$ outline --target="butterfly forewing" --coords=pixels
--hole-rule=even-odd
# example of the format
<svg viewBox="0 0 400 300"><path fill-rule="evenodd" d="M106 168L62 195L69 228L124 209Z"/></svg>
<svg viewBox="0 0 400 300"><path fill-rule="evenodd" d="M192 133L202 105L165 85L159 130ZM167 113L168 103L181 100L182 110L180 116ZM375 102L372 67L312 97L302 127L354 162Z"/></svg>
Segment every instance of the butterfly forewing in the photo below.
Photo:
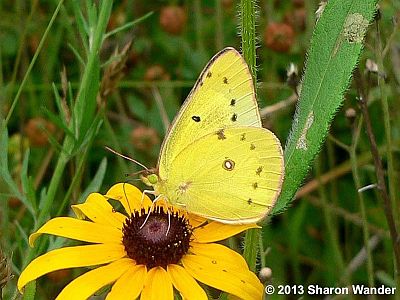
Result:
<svg viewBox="0 0 400 300"><path fill-rule="evenodd" d="M273 206L279 194L283 178L283 158L280 143L273 133L266 129L254 127L243 127L239 126L215 131L195 141L180 152L172 162L165 187L170 201L184 207L191 212L212 219L227 223L241 223L256 222L268 213Z"/></svg>
<svg viewBox="0 0 400 300"><path fill-rule="evenodd" d="M219 129L234 126L250 126L261 127L261 121L255 96L254 86L250 72L246 63L240 54L234 48L226 48L215 55L206 66L175 119L163 144L160 155L158 165L160 178L165 179L168 175L172 162L179 153L189 145L199 138Z"/></svg>

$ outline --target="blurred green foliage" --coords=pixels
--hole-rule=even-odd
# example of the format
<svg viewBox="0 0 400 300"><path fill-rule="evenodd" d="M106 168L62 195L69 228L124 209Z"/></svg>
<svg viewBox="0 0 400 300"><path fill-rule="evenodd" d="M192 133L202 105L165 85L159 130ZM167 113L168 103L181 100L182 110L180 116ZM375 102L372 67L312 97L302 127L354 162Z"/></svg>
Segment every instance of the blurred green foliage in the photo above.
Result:
<svg viewBox="0 0 400 300"><path fill-rule="evenodd" d="M78 1L65 1L52 25L19 97L19 101L7 124L8 135L2 128L0 140L0 247L11 260L13 272L17 277L27 258L27 237L37 224L37 213L45 201L57 162L65 149L62 143L68 136L77 143L70 152L54 195L57 204L49 207L51 216L71 214L69 205L83 200L85 195L92 191L105 192L114 182L133 181L141 186L136 177L125 177L141 169L105 150L103 146L110 146L150 167L156 166L159 148L166 131L166 119L171 120L189 92L201 70L212 55L226 46L240 47L238 2L232 0L200 1L125 1L114 1L106 32L112 31L151 12L152 14L132 27L113 34L104 41L98 57L101 68L90 74L91 98L96 97L94 112L79 111L86 130L93 128L87 140L74 134L82 128L68 127L76 101L92 46L84 36L92 29L79 24L77 9L94 25L98 19L89 7ZM291 208L271 220L269 226L264 227L261 242L264 252L258 265L272 269L272 277L266 280L273 284L339 286L358 283L367 285L372 279L377 284L395 285L392 248L379 192L374 188L362 192L367 217L362 216L357 188L376 183L375 171L370 154L370 147L358 104L359 91L352 82L332 124L328 138ZM290 63L295 63L301 75L315 22L319 1L266 1L259 1L257 65L258 99L264 115L264 125L274 131L285 146L295 109L294 90L287 82L287 70ZM379 32L375 23L369 27L364 48L358 66L367 83L371 122L386 166L384 117L380 101L383 91L387 97L390 109L395 176L399 177L400 116L400 3L395 0L380 1ZM0 118L5 119L43 36L57 6L57 1L5 1L0 2ZM80 270L42 278L37 286L37 299L53 299L62 286ZM368 230L371 242L372 271L367 266L367 256L361 251L365 245L363 226ZM41 245L40 252L60 246L65 240L50 238ZM11 299L16 292L14 279L3 289L4 299ZM353 146L360 186L356 186L350 158ZM373 69L380 56L385 69ZM354 136L358 129L360 136L354 144ZM132 43L128 50L122 51L128 42ZM236 243L236 250L241 251L240 243Z"/></svg>

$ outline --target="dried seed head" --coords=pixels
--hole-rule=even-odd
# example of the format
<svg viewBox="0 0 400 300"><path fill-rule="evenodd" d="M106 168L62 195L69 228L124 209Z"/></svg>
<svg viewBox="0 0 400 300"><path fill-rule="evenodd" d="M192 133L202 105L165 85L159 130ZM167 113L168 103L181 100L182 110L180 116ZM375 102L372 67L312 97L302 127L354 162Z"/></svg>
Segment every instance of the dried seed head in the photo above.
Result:
<svg viewBox="0 0 400 300"><path fill-rule="evenodd" d="M306 26L306 16L307 16L305 8L297 8L292 11L286 13L284 18L285 22L291 25L296 31L297 32L301 32L305 30Z"/></svg>
<svg viewBox="0 0 400 300"><path fill-rule="evenodd" d="M267 25L264 36L266 46L271 49L277 52L288 52L291 48L294 42L294 31L291 25L284 23L278 23L272 22Z"/></svg>
<svg viewBox="0 0 400 300"><path fill-rule="evenodd" d="M166 32L173 35L178 35L182 33L186 25L187 19L187 15L185 9L179 6L168 6L163 8L162 9L160 15L160 19L159 19L161 27Z"/></svg>
<svg viewBox="0 0 400 300"><path fill-rule="evenodd" d="M25 126L25 133L28 138L30 142L30 145L37 147L42 147L47 145L49 141L48 139L48 135L54 133L56 129L53 123L50 122L40 117L36 117L29 120L27 124Z"/></svg>
<svg viewBox="0 0 400 300"><path fill-rule="evenodd" d="M260 280L264 283L270 281L272 277L272 269L268 267L263 267L259 272L259 276Z"/></svg>
<svg viewBox="0 0 400 300"><path fill-rule="evenodd" d="M297 65L293 64L295 63L290 63L289 67L287 69L287 79L286 81L290 88L291 87L297 94L297 88L300 82L300 78Z"/></svg>
<svg viewBox="0 0 400 300"><path fill-rule="evenodd" d="M3 252L2 252L0 248L0 294L1 296L1 291L6 284L13 278L13 276L11 272L11 268L6 257L5 257Z"/></svg>
<svg viewBox="0 0 400 300"><path fill-rule="evenodd" d="M153 65L148 68L145 73L144 78L147 81L166 80L168 80L170 79L170 75L167 73L163 67L163 66L156 64L158 65Z"/></svg>
<svg viewBox="0 0 400 300"><path fill-rule="evenodd" d="M367 70L372 73L378 73L379 69L378 71L378 66L376 62L370 59L367 59L365 65Z"/></svg>
<svg viewBox="0 0 400 300"><path fill-rule="evenodd" d="M147 151L151 150L154 146L159 144L160 140L158 134L155 129L148 127L143 126L139 126L131 131L131 140L134 147L138 149L143 151Z"/></svg>
<svg viewBox="0 0 400 300"><path fill-rule="evenodd" d="M304 7L305 3L304 4L304 0L292 0L293 6L299 8L300 8Z"/></svg>

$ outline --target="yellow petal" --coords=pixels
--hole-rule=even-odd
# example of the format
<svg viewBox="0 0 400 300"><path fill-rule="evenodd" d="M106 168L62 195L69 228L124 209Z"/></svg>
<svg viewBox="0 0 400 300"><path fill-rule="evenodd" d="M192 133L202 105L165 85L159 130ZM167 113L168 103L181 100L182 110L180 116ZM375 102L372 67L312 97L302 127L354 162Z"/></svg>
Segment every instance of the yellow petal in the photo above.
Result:
<svg viewBox="0 0 400 300"><path fill-rule="evenodd" d="M165 269L161 267L156 267L149 270L146 279L141 296L140 300L173 300L173 289L170 277Z"/></svg>
<svg viewBox="0 0 400 300"><path fill-rule="evenodd" d="M111 205L104 196L98 193L93 193L89 195L84 203L76 205L72 205L72 208L78 218L83 219L86 217L96 223L107 225L121 229L124 222L127 217L122 214L115 211Z"/></svg>
<svg viewBox="0 0 400 300"><path fill-rule="evenodd" d="M148 196L142 192L136 187L130 184L126 183L118 183L111 187L108 191L105 197L119 201L123 206L126 212L130 214L134 210L139 210L142 208L146 209L152 205L152 202ZM142 196L143 194L143 202L141 202Z"/></svg>
<svg viewBox="0 0 400 300"><path fill-rule="evenodd" d="M118 228L76 219L68 217L59 217L50 220L45 224L36 232L30 235L29 239L29 243L32 247L37 237L43 234L51 234L72 239L94 243L121 243L122 239L122 231Z"/></svg>
<svg viewBox="0 0 400 300"><path fill-rule="evenodd" d="M27 266L21 274L18 280L18 289L20 290L29 282L36 279L41 276L50 272L58 270L76 267L89 266L97 265L111 262L126 256L125 250L123 245L111 244L97 244L95 245L91 245L68 247L54 250L36 258Z"/></svg>
<svg viewBox="0 0 400 300"><path fill-rule="evenodd" d="M218 222L212 222L204 226L200 227L194 229L193 234L196 242L203 243L207 243L214 242L226 239L241 232L251 228L261 228L257 224L253 223L254 224L232 225L225 224Z"/></svg>
<svg viewBox="0 0 400 300"><path fill-rule="evenodd" d="M222 245L213 243L211 244L204 244L192 242L191 245L190 252L196 255L202 256L206 257L211 258L225 265L229 265L231 268L235 268L248 270L248 266L244 258L238 253Z"/></svg>
<svg viewBox="0 0 400 300"><path fill-rule="evenodd" d="M178 265L171 264L167 266L167 271L171 279L174 286L180 293L185 300L208 300L207 295L205 292L189 273L182 267Z"/></svg>
<svg viewBox="0 0 400 300"><path fill-rule="evenodd" d="M195 228L203 224L207 221L207 219L197 215L189 213L189 222L192 227Z"/></svg>
<svg viewBox="0 0 400 300"><path fill-rule="evenodd" d="M142 291L147 274L146 266L142 265L136 265L128 270L116 281L111 290L107 295L106 300L134 299L137 299L141 292Z"/></svg>
<svg viewBox="0 0 400 300"><path fill-rule="evenodd" d="M187 255L182 258L183 266L194 278L203 283L229 293L246 300L261 300L263 296L263 286L254 273L253 273L246 269L239 270L237 267L233 267L230 265L225 265L219 261L211 258L195 255Z"/></svg>
<svg viewBox="0 0 400 300"><path fill-rule="evenodd" d="M75 300L86 299L92 295L97 291L103 287L115 281L119 278L128 270L133 267L134 262L130 259L126 258L114 262L107 265L92 270L80 276L67 285L61 292L55 300L69 300L73 299Z"/></svg>

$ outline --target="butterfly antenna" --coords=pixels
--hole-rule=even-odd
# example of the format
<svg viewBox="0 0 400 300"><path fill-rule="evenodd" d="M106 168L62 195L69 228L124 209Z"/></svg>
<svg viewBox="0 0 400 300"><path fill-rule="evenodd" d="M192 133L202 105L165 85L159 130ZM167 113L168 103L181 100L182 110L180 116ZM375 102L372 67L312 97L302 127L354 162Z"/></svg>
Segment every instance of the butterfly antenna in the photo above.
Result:
<svg viewBox="0 0 400 300"><path fill-rule="evenodd" d="M133 159L118 152L107 146L105 146L105 150L106 149L111 152L125 159L137 164L138 165L142 167L146 170L148 170L148 168L139 162Z"/></svg>
<svg viewBox="0 0 400 300"><path fill-rule="evenodd" d="M133 177L139 174L145 173L147 170L142 170L132 173L127 173L126 172L125 177ZM141 181L141 179L131 179L133 180L137 180Z"/></svg>
<svg viewBox="0 0 400 300"><path fill-rule="evenodd" d="M142 179L138 178L132 178L134 179L130 179L130 181L141 181L142 183ZM133 175L136 175L134 174L125 174L125 177L129 177ZM125 182L128 183L130 182Z"/></svg>

